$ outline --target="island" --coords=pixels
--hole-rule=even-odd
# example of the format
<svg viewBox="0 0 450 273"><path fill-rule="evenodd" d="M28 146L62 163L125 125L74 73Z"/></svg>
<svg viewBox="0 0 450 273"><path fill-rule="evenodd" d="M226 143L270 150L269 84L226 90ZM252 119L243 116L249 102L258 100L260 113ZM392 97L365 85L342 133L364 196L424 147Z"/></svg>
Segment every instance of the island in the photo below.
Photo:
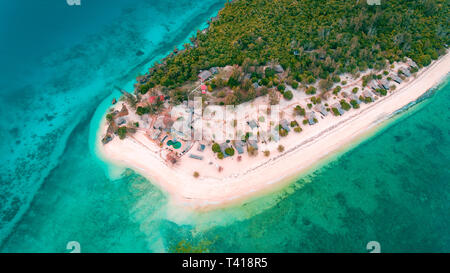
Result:
<svg viewBox="0 0 450 273"><path fill-rule="evenodd" d="M449 37L446 21L449 7L447 1L381 1L380 5L364 1L288 1L243 0L228 2L218 15L209 21L209 27L197 33L181 50L177 49L137 78L132 92L123 91L120 98L114 99L99 127L96 146L99 155L106 161L135 170L169 194L172 203L188 208L203 210L241 202L255 196L281 188L303 173L362 138L400 109L413 102L444 79L450 70L450 56L447 49Z"/></svg>

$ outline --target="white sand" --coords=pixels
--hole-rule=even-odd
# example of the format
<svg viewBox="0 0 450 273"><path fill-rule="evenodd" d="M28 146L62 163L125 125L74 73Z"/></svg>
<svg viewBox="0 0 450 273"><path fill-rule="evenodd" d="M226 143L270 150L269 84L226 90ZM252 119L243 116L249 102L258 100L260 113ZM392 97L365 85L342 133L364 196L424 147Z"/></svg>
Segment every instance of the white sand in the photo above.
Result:
<svg viewBox="0 0 450 273"><path fill-rule="evenodd" d="M208 209L242 200L249 197L284 185L293 178L328 156L338 151L366 133L377 124L388 117L397 110L415 100L442 80L450 70L450 54L447 54L426 68L417 73L416 78L410 77L409 81L398 85L396 90L370 104L362 104L360 109L352 109L340 117L335 117L330 114L324 119L317 116L319 123L313 126L301 126L305 130L299 134L291 131L288 136L279 140L286 150L280 154L276 149L271 151L270 157L263 157L261 150L258 156L253 158L243 155L241 162L237 162L236 156L222 160L215 159L209 146L203 153L196 152L197 144L193 147L193 153L207 157L202 161L194 160L185 155L175 167L169 167L159 155L160 148L148 140L144 134L139 132L132 137L121 140L117 137L111 142L106 145L101 144L101 137L106 130L104 118L98 133L97 142L98 154L105 160L118 165L129 167L146 177L153 183L165 190L176 204L196 209ZM219 173L215 164L209 165L208 161L213 161L223 167L224 171ZM199 178L193 178L193 171L197 171L201 174ZM297 104L290 100L289 104Z"/></svg>

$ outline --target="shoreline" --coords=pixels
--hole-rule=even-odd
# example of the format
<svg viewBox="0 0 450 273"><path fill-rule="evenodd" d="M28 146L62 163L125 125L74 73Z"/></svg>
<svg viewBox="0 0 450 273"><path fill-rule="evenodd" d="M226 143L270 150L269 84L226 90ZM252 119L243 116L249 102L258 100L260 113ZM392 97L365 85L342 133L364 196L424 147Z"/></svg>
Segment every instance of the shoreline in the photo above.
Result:
<svg viewBox="0 0 450 273"><path fill-rule="evenodd" d="M385 125L385 121L395 116L396 112L417 99L429 90L441 83L448 73L450 65L450 54L448 53L417 73L416 78L412 78L393 93L357 110L353 110L342 117L334 119L329 122L321 122L312 129L299 135L289 136L285 139L301 138L294 145L288 146L284 152L271 157L247 168L243 167L237 172L222 178L207 176L196 178L183 172L183 162L180 166L170 167L157 155L159 147L148 145L140 135L129 137L121 141L116 138L107 145L103 146L100 137L106 126L103 118L97 134L96 143L96 153L103 160L119 166L133 169L151 181L169 195L171 201L183 207L199 210L205 210L235 205L283 188L295 180L317 168L355 146L377 131L380 126ZM281 140L282 143L289 140Z"/></svg>

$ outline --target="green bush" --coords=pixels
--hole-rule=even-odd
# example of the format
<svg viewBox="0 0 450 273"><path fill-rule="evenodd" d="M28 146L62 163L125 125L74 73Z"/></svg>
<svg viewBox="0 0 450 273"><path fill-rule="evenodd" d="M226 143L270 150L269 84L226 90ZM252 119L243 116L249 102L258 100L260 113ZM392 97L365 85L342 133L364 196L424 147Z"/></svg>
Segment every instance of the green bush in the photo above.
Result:
<svg viewBox="0 0 450 273"><path fill-rule="evenodd" d="M233 156L235 152L235 150L231 147L229 147L225 149L225 153L230 156Z"/></svg>
<svg viewBox="0 0 450 273"><path fill-rule="evenodd" d="M127 128L124 126L120 127L118 129L118 135L121 140L125 139L127 131Z"/></svg>
<svg viewBox="0 0 450 273"><path fill-rule="evenodd" d="M150 88L150 85L148 84L144 84L139 87L139 92L142 94L146 94Z"/></svg>
<svg viewBox="0 0 450 273"><path fill-rule="evenodd" d="M361 106L359 106L356 100L351 100L350 103L351 104L353 108L357 109Z"/></svg>
<svg viewBox="0 0 450 273"><path fill-rule="evenodd" d="M215 153L217 153L221 151L220 149L220 145L216 143L215 142L212 146L212 151Z"/></svg>
<svg viewBox="0 0 450 273"><path fill-rule="evenodd" d="M371 101L373 100L369 97L365 97L367 98L364 98L364 102L367 103L373 102Z"/></svg>
<svg viewBox="0 0 450 273"><path fill-rule="evenodd" d="M336 86L333 90L333 94L335 95L339 93L341 90L341 86Z"/></svg>
<svg viewBox="0 0 450 273"><path fill-rule="evenodd" d="M377 89L376 92L383 96L387 95L387 91L385 89L381 88L379 89Z"/></svg>
<svg viewBox="0 0 450 273"><path fill-rule="evenodd" d="M273 78L275 76L275 72L272 68L268 67L265 70L265 77L268 78Z"/></svg>
<svg viewBox="0 0 450 273"><path fill-rule="evenodd" d="M110 122L113 120L113 115L109 113L106 115L106 119L109 123Z"/></svg>
<svg viewBox="0 0 450 273"><path fill-rule="evenodd" d="M305 92L307 94L311 95L316 93L316 88L313 86L311 86L307 88Z"/></svg>
<svg viewBox="0 0 450 273"><path fill-rule="evenodd" d="M293 95L291 91L286 91L283 93L283 97L287 100L291 100L293 97Z"/></svg>
<svg viewBox="0 0 450 273"><path fill-rule="evenodd" d="M341 106L343 110L347 111L351 109L350 103L349 105L345 100L341 100L340 103Z"/></svg>
<svg viewBox="0 0 450 273"><path fill-rule="evenodd" d="M138 108L137 106L136 114L141 115L139 116L146 114L150 112L150 109L147 107L143 107L139 106Z"/></svg>
<svg viewBox="0 0 450 273"><path fill-rule="evenodd" d="M333 107L332 110L333 114L336 116L340 116L340 114L338 110L338 109Z"/></svg>
<svg viewBox="0 0 450 273"><path fill-rule="evenodd" d="M308 84L312 84L316 82L316 78L312 76L308 76L307 78L307 82Z"/></svg>
<svg viewBox="0 0 450 273"><path fill-rule="evenodd" d="M284 137L288 135L288 132L284 129L280 128L279 131L279 135L282 137Z"/></svg>
<svg viewBox="0 0 450 273"><path fill-rule="evenodd" d="M306 115L305 114L305 109L303 108L299 105L297 105L294 109L295 114L302 116Z"/></svg>

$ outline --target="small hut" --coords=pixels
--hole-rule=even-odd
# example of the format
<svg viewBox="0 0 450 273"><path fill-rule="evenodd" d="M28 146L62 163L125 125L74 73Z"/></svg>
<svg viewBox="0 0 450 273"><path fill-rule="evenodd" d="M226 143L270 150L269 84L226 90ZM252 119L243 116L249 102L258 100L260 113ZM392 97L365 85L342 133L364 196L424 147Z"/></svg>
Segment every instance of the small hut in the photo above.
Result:
<svg viewBox="0 0 450 273"><path fill-rule="evenodd" d="M121 109L117 115L117 117L123 117L128 115L129 113L127 108L125 104L122 104L122 108Z"/></svg>
<svg viewBox="0 0 450 273"><path fill-rule="evenodd" d="M208 80L212 75L212 73L210 71L206 70L202 71L201 74L200 72L198 76L199 80L203 81L201 82Z"/></svg>

